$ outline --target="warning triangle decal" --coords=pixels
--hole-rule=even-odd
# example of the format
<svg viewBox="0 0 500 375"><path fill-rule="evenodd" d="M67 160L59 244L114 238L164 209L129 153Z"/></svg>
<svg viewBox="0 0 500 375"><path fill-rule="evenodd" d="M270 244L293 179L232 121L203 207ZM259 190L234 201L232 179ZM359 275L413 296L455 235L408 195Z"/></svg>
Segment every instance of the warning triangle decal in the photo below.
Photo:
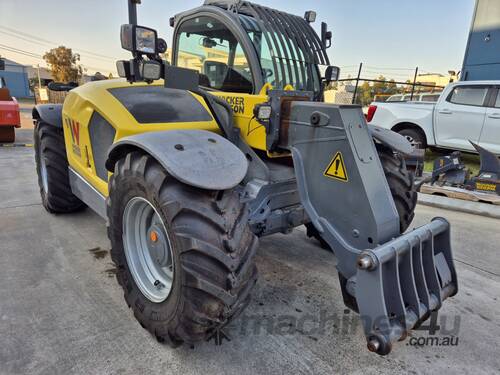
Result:
<svg viewBox="0 0 500 375"><path fill-rule="evenodd" d="M326 169L324 173L325 176L337 179L342 181L347 182L348 180L347 172L341 152L337 152L330 163Z"/></svg>

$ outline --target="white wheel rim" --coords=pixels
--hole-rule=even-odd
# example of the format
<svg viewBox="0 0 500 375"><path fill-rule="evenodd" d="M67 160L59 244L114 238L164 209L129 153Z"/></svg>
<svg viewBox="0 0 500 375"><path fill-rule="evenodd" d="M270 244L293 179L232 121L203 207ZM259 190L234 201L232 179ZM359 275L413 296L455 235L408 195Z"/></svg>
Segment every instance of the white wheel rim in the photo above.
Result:
<svg viewBox="0 0 500 375"><path fill-rule="evenodd" d="M134 197L127 203L123 215L123 244L128 266L136 284L144 296L149 300L155 303L165 302L171 291L174 277L174 263L171 243L163 221L157 211L151 203L142 197Z"/></svg>

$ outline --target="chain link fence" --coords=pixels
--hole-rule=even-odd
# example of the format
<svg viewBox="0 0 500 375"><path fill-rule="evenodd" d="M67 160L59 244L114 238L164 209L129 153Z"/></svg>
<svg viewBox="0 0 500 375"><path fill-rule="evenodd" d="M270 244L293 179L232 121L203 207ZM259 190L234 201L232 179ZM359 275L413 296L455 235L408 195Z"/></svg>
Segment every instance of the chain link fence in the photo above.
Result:
<svg viewBox="0 0 500 375"><path fill-rule="evenodd" d="M371 102L392 101L436 101L439 94L445 87L432 82L421 82L420 80L418 67L412 72L408 70L408 76L413 73L413 79L401 80L388 79L384 78L382 72L378 73L378 77L384 79L378 79L363 77L364 72L362 62L355 77L342 78L330 86L325 92L325 101L338 104L358 104L364 107L368 106ZM376 73L372 70L366 69L367 75ZM396 73L401 77L406 73ZM442 75L441 80L447 79Z"/></svg>

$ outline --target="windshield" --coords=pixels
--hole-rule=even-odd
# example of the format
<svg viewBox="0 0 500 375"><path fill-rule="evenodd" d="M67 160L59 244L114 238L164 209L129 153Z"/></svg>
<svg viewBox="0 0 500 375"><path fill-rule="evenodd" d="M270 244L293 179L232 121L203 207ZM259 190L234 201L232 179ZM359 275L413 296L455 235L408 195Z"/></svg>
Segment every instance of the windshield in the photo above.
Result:
<svg viewBox="0 0 500 375"><path fill-rule="evenodd" d="M319 92L321 87L317 65L310 62L309 56L310 52L306 51L306 46L297 43L298 38L292 38L292 32L285 31L284 24L276 17L276 26L274 30L268 31L263 31L253 17L244 15L240 15L240 20L243 26L252 42L260 61L262 72L262 76L265 83L269 83L276 89L283 89L288 85L292 85L295 90Z"/></svg>
<svg viewBox="0 0 500 375"><path fill-rule="evenodd" d="M200 73L200 85L211 89L232 92L253 93L253 77L245 54L238 40L228 28L221 22L209 16L199 16L183 22L179 28L177 43L178 48L177 59L174 65L196 70Z"/></svg>

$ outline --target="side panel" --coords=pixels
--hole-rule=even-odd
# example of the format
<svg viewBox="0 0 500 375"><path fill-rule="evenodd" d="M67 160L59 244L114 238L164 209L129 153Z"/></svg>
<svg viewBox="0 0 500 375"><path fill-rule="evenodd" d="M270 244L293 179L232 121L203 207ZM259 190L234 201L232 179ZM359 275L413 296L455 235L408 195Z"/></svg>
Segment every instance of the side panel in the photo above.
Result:
<svg viewBox="0 0 500 375"><path fill-rule="evenodd" d="M267 101L268 99L267 95L255 95L235 93L219 92L212 93L227 101L233 110L235 125L240 128L242 137L249 146L256 149L264 151L266 150L266 128L256 120L253 113L253 110L256 105Z"/></svg>
<svg viewBox="0 0 500 375"><path fill-rule="evenodd" d="M122 80L111 80L107 81L99 81L86 84L71 91L66 98L62 112L62 119L65 137L66 149L69 163L72 168L95 188L103 197L108 195L107 177L103 169L105 160L102 156L108 152L111 139L110 135L114 133L113 143L125 137L153 131L198 129L219 132L219 128L210 114L205 121L181 122L160 122L157 117L154 123L139 123L136 117L127 108L127 103L121 101L110 92L115 89L140 87L162 87L163 81L148 86L142 83L131 85L127 82ZM114 132L108 129L95 136L93 141L91 136L92 130L91 120L94 115L99 117L101 122L106 123L113 128ZM208 110L203 100L195 94L190 94L199 103ZM147 97L143 99L148 101L148 93L142 93ZM138 116L139 120L143 119L142 114ZM155 110L150 106L149 111Z"/></svg>

